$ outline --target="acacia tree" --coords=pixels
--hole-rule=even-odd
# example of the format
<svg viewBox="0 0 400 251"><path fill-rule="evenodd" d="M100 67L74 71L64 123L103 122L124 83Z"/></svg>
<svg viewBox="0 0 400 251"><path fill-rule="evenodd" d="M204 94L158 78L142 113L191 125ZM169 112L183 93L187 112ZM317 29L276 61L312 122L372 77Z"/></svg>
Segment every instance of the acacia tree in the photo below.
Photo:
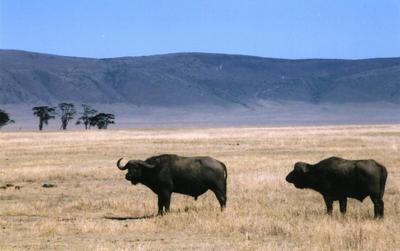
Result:
<svg viewBox="0 0 400 251"><path fill-rule="evenodd" d="M93 126L97 126L98 129L107 129L109 124L113 124L115 123L114 121L115 117L114 114L98 113L98 114L90 118L90 125Z"/></svg>
<svg viewBox="0 0 400 251"><path fill-rule="evenodd" d="M70 103L60 103L58 106L61 112L61 125L60 129L66 130L68 125L69 121L73 119L74 115L76 114L76 110L75 109L74 104Z"/></svg>
<svg viewBox="0 0 400 251"><path fill-rule="evenodd" d="M91 106L84 104L82 104L83 109L82 116L78 118L77 122L76 123L77 125L84 124L86 131L90 126L90 121L93 116L97 113L97 110L93 109Z"/></svg>
<svg viewBox="0 0 400 251"><path fill-rule="evenodd" d="M5 111L0 109L0 128L8 124L13 123L14 123L14 120L10 119L9 114Z"/></svg>
<svg viewBox="0 0 400 251"><path fill-rule="evenodd" d="M43 124L47 125L49 120L55 118L56 111L56 107L42 106L32 107L33 113L33 114L37 116L39 119L39 130L41 131L43 128Z"/></svg>

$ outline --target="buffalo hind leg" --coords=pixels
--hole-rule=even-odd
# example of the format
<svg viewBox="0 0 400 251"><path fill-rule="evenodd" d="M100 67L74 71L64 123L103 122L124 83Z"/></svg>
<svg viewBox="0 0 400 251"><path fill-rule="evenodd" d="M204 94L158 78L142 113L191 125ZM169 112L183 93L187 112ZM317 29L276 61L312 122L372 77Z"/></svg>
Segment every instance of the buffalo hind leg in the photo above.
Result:
<svg viewBox="0 0 400 251"><path fill-rule="evenodd" d="M384 203L382 199L378 196L373 196L371 195L370 197L374 205L374 217L377 218L383 218L384 214Z"/></svg>
<svg viewBox="0 0 400 251"><path fill-rule="evenodd" d="M226 202L227 198L226 197L226 193L222 191L219 189L212 189L212 190L214 193L216 197L219 202L221 208L221 212L226 206Z"/></svg>
<svg viewBox="0 0 400 251"><path fill-rule="evenodd" d="M340 209L340 212L344 215L346 213L347 207L347 198L345 197L339 200Z"/></svg>
<svg viewBox="0 0 400 251"><path fill-rule="evenodd" d="M164 215L164 207L165 209L165 213L169 212L170 207L171 193L172 192L160 192L162 193L158 194L158 215Z"/></svg>
<svg viewBox="0 0 400 251"><path fill-rule="evenodd" d="M326 205L326 211L328 215L332 215L333 205L333 199L327 196L325 196L323 197Z"/></svg>

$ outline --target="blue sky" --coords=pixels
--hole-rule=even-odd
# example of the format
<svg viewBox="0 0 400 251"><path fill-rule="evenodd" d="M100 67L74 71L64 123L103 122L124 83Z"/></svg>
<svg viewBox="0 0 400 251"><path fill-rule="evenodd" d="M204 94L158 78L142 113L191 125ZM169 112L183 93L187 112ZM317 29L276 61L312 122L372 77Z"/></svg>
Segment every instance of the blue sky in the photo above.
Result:
<svg viewBox="0 0 400 251"><path fill-rule="evenodd" d="M363 58L400 56L400 0L337 0L333 1L319 0L278 0L274 1L262 0L129 0L39 0L0 0L0 49L17 49L65 55L102 58L106 57L147 55L177 52L207 52L241 54L282 58Z"/></svg>

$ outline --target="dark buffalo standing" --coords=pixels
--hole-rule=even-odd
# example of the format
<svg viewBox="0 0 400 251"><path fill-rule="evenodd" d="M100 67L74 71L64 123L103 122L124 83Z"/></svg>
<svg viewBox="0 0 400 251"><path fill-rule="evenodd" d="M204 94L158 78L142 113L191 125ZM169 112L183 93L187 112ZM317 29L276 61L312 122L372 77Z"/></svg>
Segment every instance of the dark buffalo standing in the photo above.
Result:
<svg viewBox="0 0 400 251"><path fill-rule="evenodd" d="M373 160L347 160L337 157L331 157L313 165L302 162L297 162L294 167L294 170L287 174L286 181L294 184L296 188L310 188L322 194L327 208L327 213L331 215L333 201L339 200L340 207L340 211L343 215L346 211L347 203L347 198L354 198L362 202L369 195L374 205L374 213L375 217L383 217L384 213L384 205L383 198L387 176L387 171L385 167Z"/></svg>
<svg viewBox="0 0 400 251"><path fill-rule="evenodd" d="M212 190L219 202L222 210L225 207L227 198L226 194L227 176L226 166L221 162L210 157L183 157L175 155L166 154L164 155L156 156L149 158L144 161L140 160L131 160L123 167L120 163L122 158L118 160L117 165L120 170L129 170L125 178L135 185L141 183L148 187L158 195L158 214L163 214L164 211L169 212L171 193L174 192L192 196L196 199L208 190Z"/></svg>

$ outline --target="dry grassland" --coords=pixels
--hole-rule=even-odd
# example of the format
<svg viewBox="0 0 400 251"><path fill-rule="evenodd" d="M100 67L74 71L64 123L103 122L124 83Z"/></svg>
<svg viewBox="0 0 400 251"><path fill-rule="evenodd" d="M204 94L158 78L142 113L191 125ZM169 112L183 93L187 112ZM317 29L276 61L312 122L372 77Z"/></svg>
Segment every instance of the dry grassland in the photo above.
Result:
<svg viewBox="0 0 400 251"><path fill-rule="evenodd" d="M0 250L171 250L400 250L400 154L400 126L379 126L282 127L270 128L169 129L88 131L70 132L0 132L0 186L14 185L0 190ZM134 159L143 159L160 153L175 153L188 156L199 155L209 155L225 162L228 168L228 201L226 211L221 213L217 201L212 193L208 192L195 201L191 197L173 194L171 206L172 212L164 217L153 217L157 210L156 195L143 185L133 186L123 178L125 173L115 167L117 158L124 156ZM373 158L387 167L389 172L385 196L385 219L374 221L372 203L368 197L363 204L353 200L349 200L348 213L345 217L340 216L336 202L333 217L325 216L325 208L321 195L309 190L299 190L284 181L284 177L292 168L295 161L315 162L332 155L353 159ZM42 188L43 183L56 184L54 188Z"/></svg>

